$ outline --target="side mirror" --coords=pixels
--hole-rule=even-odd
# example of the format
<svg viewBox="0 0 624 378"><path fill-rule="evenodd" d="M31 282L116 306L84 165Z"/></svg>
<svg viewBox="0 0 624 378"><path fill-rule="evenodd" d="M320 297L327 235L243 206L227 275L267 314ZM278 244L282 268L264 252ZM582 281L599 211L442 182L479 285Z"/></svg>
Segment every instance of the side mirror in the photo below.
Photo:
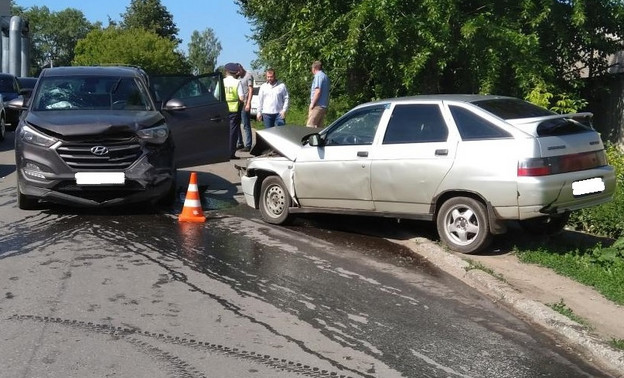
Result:
<svg viewBox="0 0 624 378"><path fill-rule="evenodd" d="M180 99L173 98L168 101L162 106L162 110L169 111L178 111L185 110L186 106L183 101L179 100Z"/></svg>
<svg viewBox="0 0 624 378"><path fill-rule="evenodd" d="M23 96L20 96L6 103L9 108L12 109L20 110L21 111L26 109L25 101Z"/></svg>
<svg viewBox="0 0 624 378"><path fill-rule="evenodd" d="M310 146L314 146L318 147L323 145L323 140L320 135L321 134L316 133L305 136L301 142L305 143L307 142Z"/></svg>

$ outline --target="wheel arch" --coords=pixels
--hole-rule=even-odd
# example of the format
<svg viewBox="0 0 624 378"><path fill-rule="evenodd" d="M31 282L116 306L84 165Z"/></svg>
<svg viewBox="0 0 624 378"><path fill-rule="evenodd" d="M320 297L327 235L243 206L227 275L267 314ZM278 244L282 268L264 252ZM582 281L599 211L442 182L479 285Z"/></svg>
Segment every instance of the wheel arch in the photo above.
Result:
<svg viewBox="0 0 624 378"><path fill-rule="evenodd" d="M259 207L260 194L262 186L263 181L268 177L272 176L276 176L280 178L284 183L288 190L291 198L291 203L298 206L298 201L294 195L294 191L291 184L289 186L289 181L284 179L284 177L277 172L272 170L259 168L249 169L248 176L253 176L257 177L253 190L254 208L258 209Z"/></svg>
<svg viewBox="0 0 624 378"><path fill-rule="evenodd" d="M477 192L456 190L457 191L448 191L441 193L432 201L430 213L433 214L433 219L437 219L438 213L441 205L449 199L456 197L467 197L478 201L485 205L487 211L489 231L493 234L502 234L507 232L507 226L503 219L502 220L490 202Z"/></svg>

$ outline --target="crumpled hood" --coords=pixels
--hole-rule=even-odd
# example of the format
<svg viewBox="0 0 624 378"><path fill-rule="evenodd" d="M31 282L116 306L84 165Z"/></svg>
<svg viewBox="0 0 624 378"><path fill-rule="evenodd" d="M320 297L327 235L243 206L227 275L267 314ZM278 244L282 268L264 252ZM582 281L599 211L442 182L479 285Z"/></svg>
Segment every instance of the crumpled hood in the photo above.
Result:
<svg viewBox="0 0 624 378"><path fill-rule="evenodd" d="M71 111L64 110L60 111L50 111L28 112L26 119L27 123L41 129L47 130L58 135L67 136L89 135L93 134L100 135L110 133L127 132L131 132L157 125L163 121L164 117L157 111L113 111L73 110Z"/></svg>
<svg viewBox="0 0 624 378"><path fill-rule="evenodd" d="M269 150L273 150L279 153L288 159L294 161L299 151L302 147L302 138L313 133L317 132L317 129L301 126L288 125L286 126L278 126L266 129L256 131L256 141L250 152L252 155L257 156L264 154Z"/></svg>

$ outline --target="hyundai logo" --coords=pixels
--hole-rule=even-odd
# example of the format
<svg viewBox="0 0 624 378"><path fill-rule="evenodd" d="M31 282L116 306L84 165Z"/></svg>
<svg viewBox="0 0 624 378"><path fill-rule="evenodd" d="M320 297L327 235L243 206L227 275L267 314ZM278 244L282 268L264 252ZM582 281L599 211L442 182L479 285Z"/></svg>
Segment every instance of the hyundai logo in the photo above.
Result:
<svg viewBox="0 0 624 378"><path fill-rule="evenodd" d="M109 152L108 148L104 146L95 146L90 150L92 154L99 156L107 155Z"/></svg>

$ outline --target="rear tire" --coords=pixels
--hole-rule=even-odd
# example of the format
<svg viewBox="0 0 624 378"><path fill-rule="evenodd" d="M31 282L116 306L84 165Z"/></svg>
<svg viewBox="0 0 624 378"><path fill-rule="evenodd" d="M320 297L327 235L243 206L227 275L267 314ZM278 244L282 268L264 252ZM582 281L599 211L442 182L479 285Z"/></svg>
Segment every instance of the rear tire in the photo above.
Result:
<svg viewBox="0 0 624 378"><path fill-rule="evenodd" d="M439 235L443 243L447 245L451 250L466 254L477 252L487 247L491 242L492 236L489 230L489 223L486 209L484 204L472 198L466 197L455 197L444 202L437 213L436 224Z"/></svg>
<svg viewBox="0 0 624 378"><path fill-rule="evenodd" d="M529 233L536 235L554 235L561 232L567 224L571 214L569 212L559 215L545 216L519 221L521 228Z"/></svg>
<svg viewBox="0 0 624 378"><path fill-rule="evenodd" d="M259 206L260 212L263 219L265 222L273 224L284 224L288 222L290 217L289 208L291 204L291 200L290 195L283 182L278 176L270 176L263 180L260 191Z"/></svg>

